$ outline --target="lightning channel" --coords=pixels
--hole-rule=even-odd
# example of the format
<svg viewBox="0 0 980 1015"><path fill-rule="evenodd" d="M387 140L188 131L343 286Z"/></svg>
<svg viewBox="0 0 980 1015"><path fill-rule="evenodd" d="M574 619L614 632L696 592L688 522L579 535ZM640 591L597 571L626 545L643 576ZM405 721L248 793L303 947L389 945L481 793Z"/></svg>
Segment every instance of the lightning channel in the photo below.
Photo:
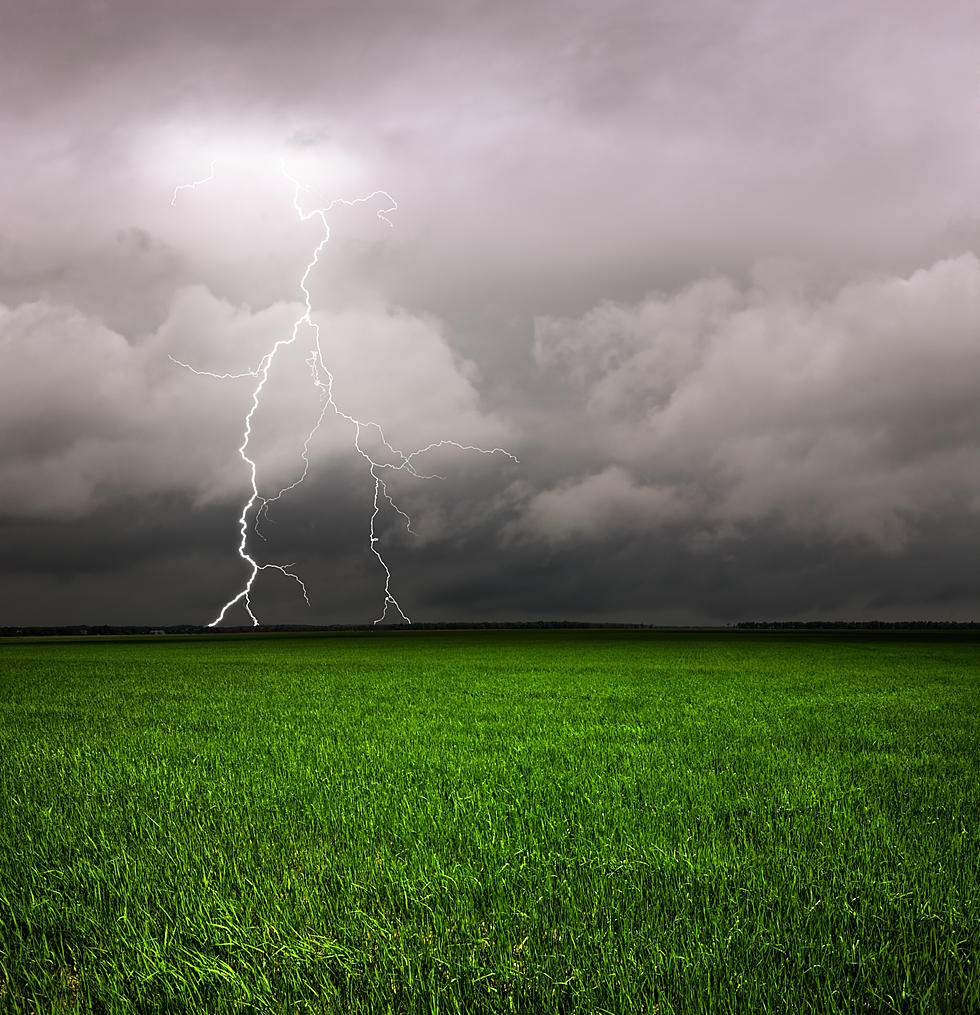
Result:
<svg viewBox="0 0 980 1015"><path fill-rule="evenodd" d="M172 208L175 206L179 192L183 190L195 190L200 186L213 180L216 160L212 160L210 164L209 175L201 179L190 182L191 183L177 185L174 189L170 203Z"/></svg>
<svg viewBox="0 0 980 1015"><path fill-rule="evenodd" d="M330 411L353 429L352 450L361 458L373 483L373 497L367 525L368 546L383 573L383 600L381 612L373 621L377 625L395 613L406 623L412 623L392 590L393 574L379 546L376 524L383 505L387 504L412 534L411 517L399 506L389 490L387 479L391 473L404 472L419 480L444 478L418 470L416 460L430 451L445 447L487 455L503 455L518 464L518 458L502 447L484 448L444 438L407 453L395 447L388 439L381 425L371 420L361 420L342 409L333 395L334 377L324 358L320 327L315 319L308 281L330 239L329 213L338 206L351 207L380 199L382 203L376 217L390 228L394 226L389 216L399 206L387 191L379 190L354 199L336 198L321 206L305 209L301 197L311 189L291 175L283 160L279 163L282 175L292 186L292 207L300 222L318 221L323 231L298 282L304 304L287 337L276 339L254 369L236 373L206 372L172 356L171 361L195 374L221 380L251 378L256 381L243 423L242 440L237 452L248 470L250 491L238 517L239 540L237 552L249 571L240 590L223 605L208 627L218 626L234 606L241 604L255 627L261 625L250 600L254 584L262 570L276 570L298 584L308 608L311 604L306 584L293 569L296 564L260 563L249 549L249 531L264 539L259 523L269 517L269 508L307 480L310 470L310 446ZM260 493L257 464L249 453L253 418L260 405L262 394L280 349L296 344L302 329L308 329L313 338L306 360L312 384L320 395L320 411L312 428L306 433L301 452L303 467L299 477L267 498ZM394 461L377 461L362 444L362 436L371 432ZM214 160L207 177L175 187L170 205L174 206L180 190L192 190L214 179Z"/></svg>

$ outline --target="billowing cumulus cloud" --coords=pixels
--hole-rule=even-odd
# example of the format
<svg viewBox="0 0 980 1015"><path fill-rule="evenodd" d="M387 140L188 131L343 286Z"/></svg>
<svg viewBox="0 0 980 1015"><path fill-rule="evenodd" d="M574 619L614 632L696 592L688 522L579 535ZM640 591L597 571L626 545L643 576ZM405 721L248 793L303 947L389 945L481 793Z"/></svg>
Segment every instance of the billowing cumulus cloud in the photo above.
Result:
<svg viewBox="0 0 980 1015"><path fill-rule="evenodd" d="M8 391L0 406L0 482L5 492L2 513L8 517L79 517L119 497L171 490L190 495L197 503L242 498L249 474L237 451L258 378L251 374L276 339L290 339L302 307L283 303L256 312L217 299L203 286L178 290L161 327L135 344L97 319L66 307L39 302L0 309L0 372ZM339 377L333 395L345 412L383 425L390 440L411 451L440 439L449 425L463 432L470 442L500 438L504 427L479 409L472 365L450 353L436 321L377 306L317 318ZM304 439L321 415L322 395L309 379L313 332L307 327L279 350L254 418L250 454L259 465L263 493L270 495L302 475ZM314 458L352 454L352 426L345 424L309 449ZM219 380L206 374L242 375Z"/></svg>
<svg viewBox="0 0 980 1015"><path fill-rule="evenodd" d="M584 478L535 495L529 507L525 526L552 539L603 535L612 530L666 524L682 517L706 536L764 520L823 538L868 540L884 549L900 549L909 529L956 502L980 504L980 260L970 253L901 278L881 277L853 283L829 295L813 295L795 265L763 265L752 285L738 286L723 277L699 282L672 296L658 294L631 305L604 303L577 319L540 318L536 326L535 353L539 365L558 374L570 395L578 427L589 431L601 468Z"/></svg>
<svg viewBox="0 0 980 1015"><path fill-rule="evenodd" d="M551 542L594 537L624 531L641 531L664 526L687 516L687 506L683 491L671 486L638 483L622 466L613 465L584 478L564 481L555 488L536 493L531 500L523 524L523 529Z"/></svg>

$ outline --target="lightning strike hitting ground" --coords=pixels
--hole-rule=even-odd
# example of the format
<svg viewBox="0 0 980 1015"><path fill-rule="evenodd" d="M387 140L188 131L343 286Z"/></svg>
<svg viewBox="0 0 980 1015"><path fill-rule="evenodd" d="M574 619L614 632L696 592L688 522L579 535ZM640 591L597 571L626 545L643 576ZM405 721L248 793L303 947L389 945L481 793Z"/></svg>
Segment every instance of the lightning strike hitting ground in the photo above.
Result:
<svg viewBox="0 0 980 1015"><path fill-rule="evenodd" d="M270 506L302 483L309 476L309 447L329 410L353 428L353 450L363 459L374 485L372 510L368 522L369 546L384 574L384 607L374 623L384 622L391 608L406 622L412 623L391 590L392 574L378 547L375 524L384 500L405 522L407 531L412 532L410 516L399 507L389 492L385 477L386 471L407 473L418 479L442 478L417 471L415 461L425 453L445 446L486 455L501 454L518 463L516 456L501 448L486 449L444 438L407 454L391 445L379 423L359 419L343 411L333 397L334 376L324 361L319 325L312 319L312 302L307 283L331 234L327 216L337 206L350 207L380 198L389 203L377 212L378 219L392 227L388 214L398 208L390 194L379 190L355 199L335 199L324 206L304 211L299 195L309 189L290 175L282 162L280 169L293 188L292 205L301 222L318 219L324 231L298 283L304 299L304 311L294 322L289 337L276 339L254 370L236 374L201 371L171 356L172 361L196 374L219 379L256 378L250 406L244 418L242 440L238 452L249 472L251 493L243 505L238 521L240 535L238 553L250 570L240 591L225 603L209 626L220 625L229 610L241 602L254 627L260 623L252 608L251 597L254 582L262 570L275 570L297 582L307 604L311 606L306 585L292 569L295 564L261 563L249 552L249 530L263 538L258 525L260 518L267 517ZM306 362L310 370L311 382L320 395L321 407L316 422L305 438L301 455L304 464L300 477L271 496L263 497L259 491L257 465L248 452L252 431L252 421L277 355L283 347L293 345L305 326L314 336ZM397 464L376 461L361 444L362 433L372 430ZM208 177L175 187L171 202L174 207L180 190L192 190L214 179L215 164L212 160Z"/></svg>

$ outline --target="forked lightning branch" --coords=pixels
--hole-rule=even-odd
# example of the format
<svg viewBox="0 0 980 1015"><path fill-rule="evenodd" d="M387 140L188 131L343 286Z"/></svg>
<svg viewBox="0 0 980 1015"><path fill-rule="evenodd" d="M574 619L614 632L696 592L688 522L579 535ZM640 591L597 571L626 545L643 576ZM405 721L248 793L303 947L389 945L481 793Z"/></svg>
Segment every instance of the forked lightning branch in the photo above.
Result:
<svg viewBox="0 0 980 1015"><path fill-rule="evenodd" d="M304 209L301 197L310 189L290 175L282 162L281 173L292 190L292 207L301 222L318 220L323 230L298 284L303 297L302 313L294 320L290 334L274 339L254 369L241 373L219 373L198 370L189 364L171 357L172 361L196 374L221 380L250 377L256 381L243 422L241 443L238 450L249 479L249 495L243 503L238 520L239 537L238 554L248 569L243 585L222 607L209 626L221 624L230 610L241 604L254 626L261 624L253 608L252 597L256 580L262 571L276 571L295 581L309 607L308 589L292 563L260 561L252 544L259 520L274 504L305 481L310 471L310 445L330 412L351 427L353 453L360 458L373 483L373 497L367 521L368 545L378 564L383 584L383 608L374 623L381 623L393 610L403 621L411 623L392 590L392 573L380 548L375 525L384 504L393 509L411 533L411 517L397 505L387 483L393 473L404 472L418 479L440 478L418 470L418 461L428 452L445 446L486 455L502 454L517 463L517 457L502 448L487 449L444 439L407 453L389 443L381 424L349 415L333 397L334 376L324 358L319 327L315 320L308 283L330 238L329 213L338 206L352 206L378 200L384 202L376 217L389 227L393 226L389 216L398 206L386 191L375 191L366 196L352 199L336 199L321 207ZM302 471L295 480L268 497L260 493L258 467L250 452L253 420L281 349L296 345L302 332L311 336L306 362L311 384L319 394L320 410L315 422L301 442ZM181 191L195 190L215 179L215 162L211 162L208 176L174 188L170 205L175 206ZM391 457L391 461L379 461L364 447L363 439L370 434Z"/></svg>

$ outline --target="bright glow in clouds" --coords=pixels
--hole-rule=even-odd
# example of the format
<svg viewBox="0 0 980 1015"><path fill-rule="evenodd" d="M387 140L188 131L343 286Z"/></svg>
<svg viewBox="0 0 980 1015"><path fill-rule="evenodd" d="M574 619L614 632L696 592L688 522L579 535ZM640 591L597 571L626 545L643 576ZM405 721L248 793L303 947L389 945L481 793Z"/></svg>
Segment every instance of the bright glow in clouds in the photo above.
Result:
<svg viewBox="0 0 980 1015"><path fill-rule="evenodd" d="M307 283L331 235L327 215L336 207L382 202L376 217L391 228L389 216L398 206L385 190L351 200L335 199L325 205L306 211L301 196L310 190L290 173L283 158L280 163L282 177L292 186L293 211L302 222L317 220L322 227L322 236L313 251L298 284L303 296L303 312L294 320L290 335L274 340L254 370L235 374L196 370L192 365L173 358L173 362L199 375L223 380L251 376L257 381L243 423L242 442L237 450L249 473L250 494L243 505L238 521L240 536L238 552L249 571L242 588L224 604L210 626L221 624L229 610L241 603L255 627L260 624L250 602L254 584L261 570L274 570L296 581L308 606L310 602L305 585L290 563L259 562L250 549L250 534L261 534L258 523L274 503L305 481L310 469L309 448L329 411L351 426L353 432L352 446L373 479L373 501L368 521L369 547L383 573L384 602L382 612L373 623L383 622L391 609L405 622L411 622L392 591L392 573L378 546L375 523L385 504L398 514L411 533L411 519L394 501L385 478L391 473L404 472L418 479L439 478L417 470L418 460L428 452L446 446L487 455L502 454L517 462L517 458L502 448L487 449L443 439L407 453L391 445L379 423L354 417L340 408L333 395L334 376L324 360L319 326L312 320L313 308ZM306 362L312 384L320 398L320 410L315 423L302 442L303 469L300 476L268 498L259 493L257 464L249 452L253 420L280 349L296 344L302 338L308 342ZM212 160L209 174L174 188L170 204L176 206L183 192L195 190L211 182L220 171L221 157ZM361 440L372 436L389 458L383 461L367 450Z"/></svg>
<svg viewBox="0 0 980 1015"><path fill-rule="evenodd" d="M274 131L243 124L220 128L181 121L161 129L157 126L143 144L141 159L155 179L190 180L208 175L202 171L201 152L207 152L211 164L220 166L222 189L225 193L256 177L279 178L279 166L284 159L294 175L303 180L316 179L328 181L331 188L346 189L363 176L364 169L356 160L320 135L296 130L284 139L280 124Z"/></svg>

